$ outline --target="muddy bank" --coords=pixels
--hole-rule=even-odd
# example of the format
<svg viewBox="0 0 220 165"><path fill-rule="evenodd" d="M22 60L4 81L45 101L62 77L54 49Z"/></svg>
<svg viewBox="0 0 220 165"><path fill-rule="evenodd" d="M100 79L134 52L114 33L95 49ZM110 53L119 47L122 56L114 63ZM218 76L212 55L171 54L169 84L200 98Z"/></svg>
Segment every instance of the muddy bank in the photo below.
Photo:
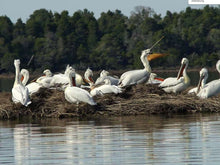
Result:
<svg viewBox="0 0 220 165"><path fill-rule="evenodd" d="M27 108L20 104L14 104L11 100L11 93L5 92L0 94L1 99L0 112L0 119L15 119L20 118L25 116L35 118L60 118L83 117L91 117L114 116L142 115L151 114L185 113L206 112L220 112L220 103L219 101L220 97L214 97L207 99L200 99L194 96L187 95L186 93L175 95L177 94L168 94L161 90L158 86L152 85L137 85L124 89L123 93L119 95L108 95L93 98L97 102L97 106L91 106L87 104L81 103L77 108L77 105L68 103L65 99L63 91L54 90L50 89L42 89L36 94L31 97L32 103Z"/></svg>

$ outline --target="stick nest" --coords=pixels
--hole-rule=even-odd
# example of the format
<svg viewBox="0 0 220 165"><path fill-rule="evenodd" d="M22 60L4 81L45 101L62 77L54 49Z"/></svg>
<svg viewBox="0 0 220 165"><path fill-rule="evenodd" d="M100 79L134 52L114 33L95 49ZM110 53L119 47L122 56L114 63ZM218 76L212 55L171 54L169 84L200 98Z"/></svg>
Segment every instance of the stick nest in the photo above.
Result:
<svg viewBox="0 0 220 165"><path fill-rule="evenodd" d="M188 95L186 92L181 94L167 94L160 88L156 85L150 85L140 84L142 85L131 86L124 89L123 93L117 95L111 94L103 96L98 96L93 98L97 102L97 106L92 106L84 103L80 103L78 107L76 104L71 104L66 101L64 97L64 92L59 90L49 89L42 88L38 93L32 95L31 98L32 103L27 107L20 104L14 104L11 100L11 93L5 92L0 94L1 99L0 112L0 118L5 119L14 119L23 117L42 118L60 118L83 117L117 116L140 115L152 114L175 113L184 113L207 112L220 112L220 107L219 96L206 99L200 99L197 97L192 95Z"/></svg>

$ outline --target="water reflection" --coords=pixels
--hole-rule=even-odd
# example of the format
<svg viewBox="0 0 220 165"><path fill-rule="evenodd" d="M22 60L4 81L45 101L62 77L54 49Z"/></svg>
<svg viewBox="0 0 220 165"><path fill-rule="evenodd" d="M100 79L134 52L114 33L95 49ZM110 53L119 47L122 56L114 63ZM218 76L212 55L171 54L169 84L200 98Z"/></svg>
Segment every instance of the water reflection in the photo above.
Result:
<svg viewBox="0 0 220 165"><path fill-rule="evenodd" d="M49 120L21 122L15 121L0 121L0 164L4 163L29 164L107 164L189 164L198 164L215 163L220 161L219 155L220 149L220 116L217 114L208 115L194 114L193 115L163 116L150 116L128 117L93 120L86 121L76 120Z"/></svg>

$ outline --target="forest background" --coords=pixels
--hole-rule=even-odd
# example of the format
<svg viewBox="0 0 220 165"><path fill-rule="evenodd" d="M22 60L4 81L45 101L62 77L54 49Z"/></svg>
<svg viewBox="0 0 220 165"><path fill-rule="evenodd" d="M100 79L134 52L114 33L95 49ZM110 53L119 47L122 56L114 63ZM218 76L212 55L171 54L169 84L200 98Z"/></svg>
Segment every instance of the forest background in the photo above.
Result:
<svg viewBox="0 0 220 165"><path fill-rule="evenodd" d="M155 48L151 51L155 53L166 53L170 55L151 62L151 66L163 68L180 66L180 62L183 57L187 57L190 61L189 66L194 68L198 67L200 68L204 66L213 67L220 56L220 6L216 7L207 6L202 9L193 9L189 7L179 13L167 11L166 15L162 18L160 14L156 14L152 8L141 6L136 7L129 17L125 16L120 10L110 11L101 13L100 17L96 19L93 12L91 12L86 9L77 11L71 17L67 10L60 13L54 13L45 9L35 10L25 23L20 18L14 23L6 16L0 16L0 73L5 73L14 72L13 59L21 59L21 68L27 68L33 72L41 72L45 69L50 69L56 71L64 70L68 63L78 70L84 70L89 67L93 70L109 69L114 70L121 70L135 68L143 68L140 58L141 51L150 47L163 36L165 36Z"/></svg>

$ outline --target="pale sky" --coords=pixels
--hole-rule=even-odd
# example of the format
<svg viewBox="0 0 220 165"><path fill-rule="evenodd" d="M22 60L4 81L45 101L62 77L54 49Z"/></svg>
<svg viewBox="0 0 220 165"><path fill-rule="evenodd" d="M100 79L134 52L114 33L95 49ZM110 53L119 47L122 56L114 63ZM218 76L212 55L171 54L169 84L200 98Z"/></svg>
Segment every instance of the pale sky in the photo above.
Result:
<svg viewBox="0 0 220 165"><path fill-rule="evenodd" d="M99 18L101 12L106 12L109 10L114 11L117 9L121 11L123 15L130 16L131 11L134 11L135 6L142 6L151 7L157 14L161 14L163 16L167 15L166 14L167 9L172 12L179 12L183 10L189 6L193 8L201 8L205 5L188 5L188 0L0 0L0 17L5 15L10 18L12 22L16 22L19 17L25 22L29 17L35 10L43 8L51 11L60 13L64 10L68 10L71 17L75 11L80 10L87 9L91 12L93 12L95 17Z"/></svg>

